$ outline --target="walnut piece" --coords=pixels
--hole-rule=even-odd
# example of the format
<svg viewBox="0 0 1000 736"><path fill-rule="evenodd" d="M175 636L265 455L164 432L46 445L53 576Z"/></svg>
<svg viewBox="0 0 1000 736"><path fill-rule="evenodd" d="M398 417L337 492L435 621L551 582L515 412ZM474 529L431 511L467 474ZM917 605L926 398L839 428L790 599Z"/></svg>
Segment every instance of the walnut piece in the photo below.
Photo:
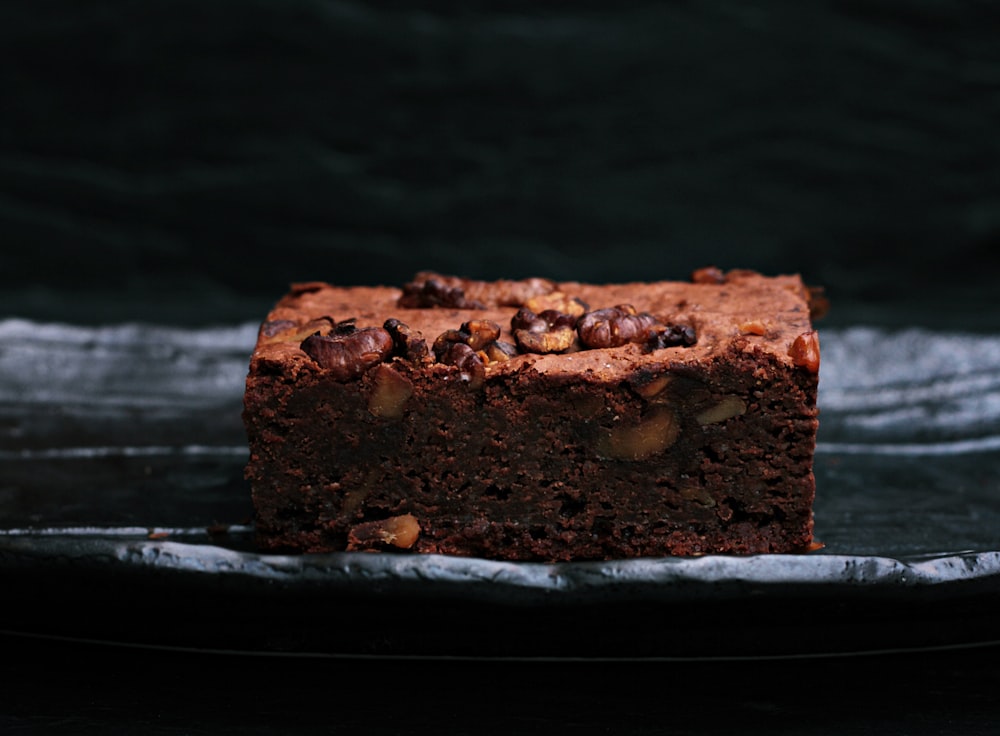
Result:
<svg viewBox="0 0 1000 736"><path fill-rule="evenodd" d="M667 373L648 379L650 380L637 381L633 386L634 390L642 397L648 400L653 399L663 393L673 380L673 375Z"/></svg>
<svg viewBox="0 0 1000 736"><path fill-rule="evenodd" d="M311 320L301 325L291 320L284 319L266 322L261 326L260 335L264 343L293 342L300 342L310 335L315 334L327 335L332 333L336 324L333 318L326 316Z"/></svg>
<svg viewBox="0 0 1000 736"><path fill-rule="evenodd" d="M789 350L789 354L794 364L813 373L818 373L820 366L820 349L818 333L814 331L809 331L801 334L794 340Z"/></svg>
<svg viewBox="0 0 1000 736"><path fill-rule="evenodd" d="M738 328L742 333L762 336L766 334L767 328L764 322L760 320L747 320L739 324Z"/></svg>
<svg viewBox="0 0 1000 736"><path fill-rule="evenodd" d="M523 306L536 314L551 310L579 318L589 310L589 305L585 302L578 298L570 296L560 291L555 291L550 293L533 296L524 302Z"/></svg>
<svg viewBox="0 0 1000 736"><path fill-rule="evenodd" d="M393 340L385 329L377 327L358 329L354 327L352 319L335 326L334 331L330 335L314 334L302 341L300 348L325 370L329 371L335 380L345 382L358 377L374 366L389 358L393 350Z"/></svg>
<svg viewBox="0 0 1000 736"><path fill-rule="evenodd" d="M450 342L438 356L440 363L454 366L458 369L460 380L469 384L470 389L480 389L485 381L485 362L481 355L464 342Z"/></svg>
<svg viewBox="0 0 1000 736"><path fill-rule="evenodd" d="M630 343L640 343L646 341L655 326L659 324L655 317L647 313L638 313L633 306L626 304L597 310L582 315L577 324L577 330L581 343L590 348L610 348L617 347Z"/></svg>
<svg viewBox="0 0 1000 736"><path fill-rule="evenodd" d="M489 320L471 320L462 324L460 328L460 332L468 336L466 342L473 350L478 351L482 350L499 339L501 332L500 326L496 323Z"/></svg>
<svg viewBox="0 0 1000 736"><path fill-rule="evenodd" d="M623 460L641 460L663 452L675 443L679 435L680 428L673 411L667 406L661 405L656 407L640 420L639 424L616 426L600 436L598 443L598 454L604 457Z"/></svg>
<svg viewBox="0 0 1000 736"><path fill-rule="evenodd" d="M499 306L523 306L529 299L555 291L556 283L544 278L531 278L520 280L503 279L491 282L445 275L429 271L423 271L416 274L411 282L405 285L397 305L408 308L446 307L462 309L480 309Z"/></svg>
<svg viewBox="0 0 1000 736"><path fill-rule="evenodd" d="M394 353L414 363L425 362L429 355L429 349L424 339L418 333L414 333L406 324L395 318L390 318L383 324L383 328L390 334L394 345Z"/></svg>
<svg viewBox="0 0 1000 736"><path fill-rule="evenodd" d="M728 396L723 398L716 404L704 410L697 414L696 419L700 425L704 425L722 422L731 418L745 414L747 408L745 402L737 396Z"/></svg>
<svg viewBox="0 0 1000 736"><path fill-rule="evenodd" d="M449 329L437 337L433 345L433 352L439 361L452 345L458 343L468 345L474 352L484 350L492 343L496 342L500 336L501 330L499 325L489 320L472 320L462 324L459 329Z"/></svg>
<svg viewBox="0 0 1000 736"><path fill-rule="evenodd" d="M440 278L432 276L421 279L419 274L417 279L403 286L403 293L397 301L397 306L404 308L432 308L437 307L461 309L482 309L486 307L480 302L466 298L464 289L459 285L450 285Z"/></svg>
<svg viewBox="0 0 1000 736"><path fill-rule="evenodd" d="M689 347L695 344L697 340L695 329L688 325L667 325L657 324L651 328L645 342L646 350L650 352L661 349L672 347Z"/></svg>
<svg viewBox="0 0 1000 736"><path fill-rule="evenodd" d="M433 345L433 352L439 362L459 367L462 380L467 381L474 388L480 387L485 379L485 365L494 362L509 360L516 351L511 345L499 341L501 327L491 320L469 320L456 329L449 329L437 337Z"/></svg>
<svg viewBox="0 0 1000 736"><path fill-rule="evenodd" d="M699 284L722 284L726 282L726 275L722 270L714 266L708 266L695 270L691 275L691 282Z"/></svg>
<svg viewBox="0 0 1000 736"><path fill-rule="evenodd" d="M375 416L390 419L397 419L403 416L406 404L413 393L413 386L410 381L387 364L381 364L375 369L371 394L369 395L368 408L369 412Z"/></svg>
<svg viewBox="0 0 1000 736"><path fill-rule="evenodd" d="M576 340L576 317L554 310L546 310L538 314L523 306L512 318L511 323L512 332L519 348L526 352L542 354L563 352L573 347Z"/></svg>
<svg viewBox="0 0 1000 736"><path fill-rule="evenodd" d="M489 344L479 353L486 364L508 361L517 355L517 347L509 342L497 340Z"/></svg>
<svg viewBox="0 0 1000 736"><path fill-rule="evenodd" d="M411 514L405 514L384 519L360 523L351 528L348 537L347 551L355 551L390 546L402 549L410 549L415 545L421 530L418 520Z"/></svg>

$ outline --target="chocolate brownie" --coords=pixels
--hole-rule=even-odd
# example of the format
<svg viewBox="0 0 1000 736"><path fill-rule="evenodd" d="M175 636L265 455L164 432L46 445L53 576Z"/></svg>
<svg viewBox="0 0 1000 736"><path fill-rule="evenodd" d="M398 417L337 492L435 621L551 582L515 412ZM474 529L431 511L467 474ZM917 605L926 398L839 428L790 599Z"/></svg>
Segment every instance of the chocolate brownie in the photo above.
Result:
<svg viewBox="0 0 1000 736"><path fill-rule="evenodd" d="M269 551L405 551L515 560L556 561L721 553L745 554L803 551L812 541L819 343L810 312L810 293L797 275L766 276L750 271L705 268L688 281L599 285L534 279L486 282L423 272L402 287L337 287L321 282L296 284L265 319L250 362L243 413L251 452L245 475L251 484L259 546Z"/></svg>

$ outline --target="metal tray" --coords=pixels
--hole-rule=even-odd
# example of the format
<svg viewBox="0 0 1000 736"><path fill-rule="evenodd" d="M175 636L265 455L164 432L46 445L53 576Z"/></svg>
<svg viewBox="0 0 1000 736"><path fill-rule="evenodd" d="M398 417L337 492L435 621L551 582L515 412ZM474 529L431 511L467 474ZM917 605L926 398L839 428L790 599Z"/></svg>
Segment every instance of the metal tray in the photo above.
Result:
<svg viewBox="0 0 1000 736"><path fill-rule="evenodd" d="M238 412L255 325L194 329L144 325L85 327L6 320L0 324L0 569L7 596L0 629L9 633L102 641L133 645L305 656L494 658L674 658L795 657L974 645L1000 638L1000 337L858 327L823 332L822 426L817 456L816 532L823 549L804 555L643 559L549 565L399 554L264 555L254 550L249 496L241 475L246 451Z"/></svg>

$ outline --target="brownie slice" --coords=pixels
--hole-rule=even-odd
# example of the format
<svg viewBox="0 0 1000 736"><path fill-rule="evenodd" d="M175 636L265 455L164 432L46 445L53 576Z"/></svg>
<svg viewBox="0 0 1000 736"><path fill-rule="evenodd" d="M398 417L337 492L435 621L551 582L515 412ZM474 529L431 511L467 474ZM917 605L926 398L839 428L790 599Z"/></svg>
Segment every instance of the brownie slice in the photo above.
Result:
<svg viewBox="0 0 1000 736"><path fill-rule="evenodd" d="M819 344L810 316L810 293L797 275L774 276L708 268L696 272L691 281L599 285L534 279L487 282L423 272L401 287L341 287L319 282L295 285L262 323L247 377L244 417L251 452L245 475L251 483L259 545L269 551L385 550L544 561L801 551L812 542Z"/></svg>

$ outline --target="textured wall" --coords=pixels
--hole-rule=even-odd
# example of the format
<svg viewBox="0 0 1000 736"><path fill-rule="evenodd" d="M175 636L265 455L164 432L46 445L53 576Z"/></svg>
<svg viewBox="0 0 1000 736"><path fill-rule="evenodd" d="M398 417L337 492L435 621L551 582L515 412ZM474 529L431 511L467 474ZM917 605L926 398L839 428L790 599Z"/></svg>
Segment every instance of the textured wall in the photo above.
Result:
<svg viewBox="0 0 1000 736"><path fill-rule="evenodd" d="M801 4L780 2L444 3L411 4L352 0L75 2L53 0L0 7L0 72L6 105L0 120L0 307L4 313L73 314L59 292L86 288L90 313L106 319L127 310L149 316L207 305L220 317L255 315L293 280L396 283L425 266L477 276L539 275L599 280L681 277L700 264L800 272L844 303L841 319L877 318L898 301L917 302L931 280L944 275L966 314L974 314L1000 264L1000 13L995 4L877 0ZM94 300L93 293L122 287L124 302Z"/></svg>

